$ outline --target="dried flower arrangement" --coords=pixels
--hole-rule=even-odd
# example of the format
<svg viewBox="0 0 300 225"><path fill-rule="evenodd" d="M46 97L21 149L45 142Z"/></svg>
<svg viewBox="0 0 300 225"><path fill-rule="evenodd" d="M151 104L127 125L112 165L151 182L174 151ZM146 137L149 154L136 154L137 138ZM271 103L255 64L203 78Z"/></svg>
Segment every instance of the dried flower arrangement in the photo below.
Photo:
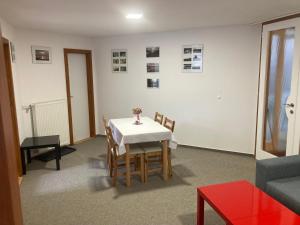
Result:
<svg viewBox="0 0 300 225"><path fill-rule="evenodd" d="M132 112L133 110L133 114L138 115L136 114L141 114L142 113L142 109L138 107L134 108L133 108Z"/></svg>
<svg viewBox="0 0 300 225"><path fill-rule="evenodd" d="M140 125L141 124L140 119L140 114L142 113L142 109L138 107L134 108L133 107L133 111L132 109L134 115L136 115L136 119L135 123L136 125Z"/></svg>

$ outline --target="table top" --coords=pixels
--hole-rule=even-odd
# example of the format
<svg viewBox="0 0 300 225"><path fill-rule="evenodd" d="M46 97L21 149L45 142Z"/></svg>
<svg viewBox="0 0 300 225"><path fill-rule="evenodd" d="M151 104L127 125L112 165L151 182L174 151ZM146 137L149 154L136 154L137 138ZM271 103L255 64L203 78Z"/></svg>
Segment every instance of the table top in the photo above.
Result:
<svg viewBox="0 0 300 225"><path fill-rule="evenodd" d="M128 136L144 134L159 133L171 133L171 131L152 119L148 117L141 117L140 121L142 121L140 125L135 124L135 118L134 117L130 118L111 119L109 123L118 128L118 129L123 136Z"/></svg>
<svg viewBox="0 0 300 225"><path fill-rule="evenodd" d="M172 145L176 145L174 136L170 130L148 117L141 117L141 122L140 126L135 124L135 117L130 118L112 119L108 122L112 130L112 134L115 141L119 146L119 153L123 155L126 151L125 148L125 144L131 144L147 142L153 142L165 140L170 140L169 147L174 148Z"/></svg>
<svg viewBox="0 0 300 225"><path fill-rule="evenodd" d="M270 223L261 223L261 221L270 219L271 215L283 216L287 217L297 222L298 223L286 223L285 225L295 224L299 225L299 216L271 197L247 181L237 181L228 183L205 186L206 187L198 187L198 193L227 221L233 224L244 225L258 225L262 224L267 225ZM282 223L278 222L269 224L276 225L283 225Z"/></svg>
<svg viewBox="0 0 300 225"><path fill-rule="evenodd" d="M60 140L59 135L53 135L51 136L45 136L33 137L25 138L23 142L22 143L21 147L22 149L31 148L31 149L36 148L50 147L53 146L58 145L60 144Z"/></svg>

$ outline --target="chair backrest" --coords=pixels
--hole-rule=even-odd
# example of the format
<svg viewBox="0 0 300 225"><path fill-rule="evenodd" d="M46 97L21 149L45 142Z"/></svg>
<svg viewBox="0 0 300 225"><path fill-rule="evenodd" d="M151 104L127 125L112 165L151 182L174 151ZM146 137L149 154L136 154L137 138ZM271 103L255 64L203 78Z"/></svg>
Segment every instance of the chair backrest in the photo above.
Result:
<svg viewBox="0 0 300 225"><path fill-rule="evenodd" d="M112 134L111 128L108 126L106 126L105 129L107 139L109 147L112 148L113 148L113 147L115 144Z"/></svg>
<svg viewBox="0 0 300 225"><path fill-rule="evenodd" d="M170 119L166 117L164 121L163 126L172 131L173 133L174 131L175 125L175 121Z"/></svg>
<svg viewBox="0 0 300 225"><path fill-rule="evenodd" d="M161 114L157 112L155 114L154 121L155 121L161 124L163 123L163 118L165 117Z"/></svg>
<svg viewBox="0 0 300 225"><path fill-rule="evenodd" d="M108 126L107 120L103 115L102 120L104 128Z"/></svg>

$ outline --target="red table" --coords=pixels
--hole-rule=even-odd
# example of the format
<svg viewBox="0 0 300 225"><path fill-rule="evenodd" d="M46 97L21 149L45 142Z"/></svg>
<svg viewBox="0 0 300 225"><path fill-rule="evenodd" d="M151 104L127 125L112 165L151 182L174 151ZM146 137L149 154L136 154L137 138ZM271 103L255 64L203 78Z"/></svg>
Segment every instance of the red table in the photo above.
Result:
<svg viewBox="0 0 300 225"><path fill-rule="evenodd" d="M198 198L197 225L204 225L204 201L206 201L225 221L227 225L300 225L300 216L293 212L271 197L247 181L237 181L228 183L206 186L197 188Z"/></svg>

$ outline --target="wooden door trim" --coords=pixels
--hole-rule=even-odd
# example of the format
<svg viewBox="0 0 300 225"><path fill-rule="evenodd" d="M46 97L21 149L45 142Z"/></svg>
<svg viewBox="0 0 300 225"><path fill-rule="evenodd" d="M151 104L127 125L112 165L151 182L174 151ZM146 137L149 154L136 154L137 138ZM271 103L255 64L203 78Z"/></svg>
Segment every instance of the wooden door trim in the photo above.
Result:
<svg viewBox="0 0 300 225"><path fill-rule="evenodd" d="M17 147L15 143L15 136L16 134L13 125L13 120L11 116L10 107L9 93L5 61L4 54L3 42L0 28L0 157L0 183L1 181L0 190L0 212L1 224L8 225L22 225L23 223L21 205L19 184L18 183L17 170L16 155Z"/></svg>
<svg viewBox="0 0 300 225"><path fill-rule="evenodd" d="M300 17L300 13L295 14L291 15L290 15L283 17L278 18L263 22L262 25L265 25L274 23L278 22L292 19Z"/></svg>
<svg viewBox="0 0 300 225"><path fill-rule="evenodd" d="M8 86L10 96L11 112L12 118L13 120L14 130L17 135L15 135L15 145L16 143L18 149L16 153L17 166L18 170L18 176L20 176L21 177L23 173L22 172L21 160L20 151L19 152L20 146L19 131L17 117L16 107L14 87L13 76L12 70L11 57L9 41L8 39L2 37L4 52L7 76Z"/></svg>
<svg viewBox="0 0 300 225"><path fill-rule="evenodd" d="M68 54L72 53L75 54L84 54L86 58L87 82L88 97L89 117L90 137L96 137L95 118L94 93L93 80L93 74L92 55L92 51L90 50L76 49L72 49L64 48L64 54L65 72L66 80L67 102L68 108L69 122L70 144L73 145L74 143L72 115L71 97L70 84L69 68L68 59Z"/></svg>

